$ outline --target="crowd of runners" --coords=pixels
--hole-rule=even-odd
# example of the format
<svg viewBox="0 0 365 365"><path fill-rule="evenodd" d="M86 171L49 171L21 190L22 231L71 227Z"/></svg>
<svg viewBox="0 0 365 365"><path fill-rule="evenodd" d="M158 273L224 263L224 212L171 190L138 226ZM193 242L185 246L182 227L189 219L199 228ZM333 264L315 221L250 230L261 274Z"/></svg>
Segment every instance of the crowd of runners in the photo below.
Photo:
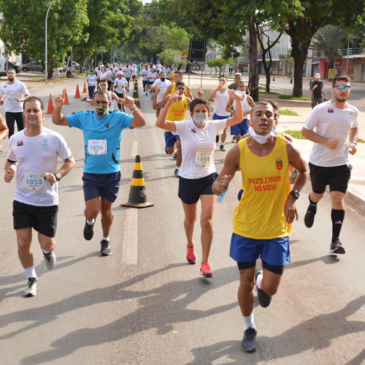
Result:
<svg viewBox="0 0 365 365"><path fill-rule="evenodd" d="M257 335L253 310L253 289L257 288L259 302L262 307L268 307L280 284L286 263L290 261L289 238L294 220L299 219L296 203L310 173L312 191L309 195L309 204L304 219L306 227L313 227L318 203L329 185L332 204L332 238L329 244L329 253L344 254L345 250L339 238L345 215L344 200L351 174L349 156L356 153L358 130L358 109L347 102L351 87L350 78L341 75L332 81L332 99L315 106L303 128L302 134L314 143L308 165L289 136L280 131L278 103L271 101L254 102L240 73L235 74L233 83L228 85L226 76L220 76L216 87L210 92L209 99L214 101L213 107L200 89L195 97L184 81L184 74L177 67L158 64L113 64L88 68L87 75L89 97L81 100L91 104L92 109L65 115L62 111L64 100L62 96L55 98L55 108L51 119L55 125L81 129L83 133L85 154L83 179L83 189L85 201L85 222L83 233L85 240L92 240L97 217L100 211L103 236L100 242L100 252L103 257L111 254L110 234L113 221L112 205L117 198L120 185L120 146L123 129L143 127L146 123L145 117L128 93L137 77L142 79L143 94L156 112L156 126L164 130L165 152L177 160L173 174L179 179L178 196L181 201L185 217L183 223L187 242L186 261L192 265L198 261L193 234L198 212L198 203L201 202L201 256L200 273L207 278L213 278L213 272L208 262L213 240L213 219L216 202L221 202L236 172L241 175L242 189L238 193L238 204L234 212L230 255L237 263L239 274L238 300L244 322L244 335L241 346L245 352L255 352ZM37 292L37 279L31 247L33 227L38 233L38 240L43 252L46 267L51 270L56 263L55 242L58 205L58 184L75 167L75 161L64 137L41 124L46 114L41 98L30 96L24 84L17 80L15 70L9 69L7 81L0 86L0 103L4 103L6 124L0 117L0 139L10 138L4 178L7 183L16 180L16 190L13 205L14 228L17 236L19 258L27 276L26 296L35 296ZM214 161L216 153L225 156L223 169L218 174ZM228 129L236 144L224 155ZM256 270L256 262L260 257L262 264ZM63 159L63 164L58 168L58 159ZM114 102L118 103L118 110L114 110ZM14 134L14 122L19 131Z"/></svg>

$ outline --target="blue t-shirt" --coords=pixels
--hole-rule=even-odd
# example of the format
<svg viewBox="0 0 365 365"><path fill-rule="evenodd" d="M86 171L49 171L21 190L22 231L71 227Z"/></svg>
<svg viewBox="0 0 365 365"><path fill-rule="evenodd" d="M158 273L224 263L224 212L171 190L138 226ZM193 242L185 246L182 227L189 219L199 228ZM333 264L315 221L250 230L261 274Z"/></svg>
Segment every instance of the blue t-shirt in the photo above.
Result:
<svg viewBox="0 0 365 365"><path fill-rule="evenodd" d="M120 145L122 134L122 130L126 128L131 128L131 123L134 117L118 111L113 111L109 110L106 116L100 119L96 116L94 111L85 111L66 115L69 126L82 129L84 137L84 149L85 153L84 168L84 173L105 174L114 173L120 171L119 159L120 153Z"/></svg>

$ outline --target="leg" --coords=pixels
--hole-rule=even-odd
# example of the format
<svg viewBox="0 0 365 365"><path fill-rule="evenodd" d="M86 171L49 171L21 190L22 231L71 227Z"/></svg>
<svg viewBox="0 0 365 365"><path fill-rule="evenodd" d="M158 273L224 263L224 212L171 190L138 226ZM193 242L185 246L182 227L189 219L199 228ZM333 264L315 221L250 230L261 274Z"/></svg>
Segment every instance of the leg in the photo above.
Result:
<svg viewBox="0 0 365 365"><path fill-rule="evenodd" d="M238 291L238 300L242 315L246 317L250 316L253 312L253 307L254 297L253 293L255 280L255 267L254 267L239 271L240 275L240 283Z"/></svg>
<svg viewBox="0 0 365 365"><path fill-rule="evenodd" d="M221 137L221 141L223 145L224 144L226 139L227 133L227 128L224 128L223 133Z"/></svg>
<svg viewBox="0 0 365 365"><path fill-rule="evenodd" d="M187 239L187 246L189 247L193 247L194 245L193 236L194 228L197 217L197 203L193 204L186 204L182 202L183 207L185 215L184 226Z"/></svg>
<svg viewBox="0 0 365 365"><path fill-rule="evenodd" d="M9 131L8 139L9 138L14 134L14 126L15 122L14 113L8 112L6 112L5 115L6 123L8 127Z"/></svg>
<svg viewBox="0 0 365 365"><path fill-rule="evenodd" d="M277 292L282 276L282 275L272 272L264 268L263 271L263 276L261 284L261 289L267 294L271 296L275 295Z"/></svg>
<svg viewBox="0 0 365 365"><path fill-rule="evenodd" d="M340 233L342 228L345 216L345 206L344 204L345 194L341 192L337 191L333 191L330 193L332 204L331 218L332 222L332 242L338 242ZM338 248L333 252L341 253Z"/></svg>
<svg viewBox="0 0 365 365"><path fill-rule="evenodd" d="M181 166L182 160L182 156L181 143L180 139L177 139L176 142L176 147L178 151L176 165L179 168Z"/></svg>
<svg viewBox="0 0 365 365"><path fill-rule="evenodd" d="M101 205L100 201L100 197L85 201L86 209L85 207L84 214L85 216L88 221L91 222L94 218L95 220L100 210L100 205Z"/></svg>
<svg viewBox="0 0 365 365"><path fill-rule="evenodd" d="M201 226L202 230L201 234L202 250L202 263L208 262L208 259L213 238L213 229L212 227L214 211L216 203L216 195L202 195L200 197L202 205L201 220Z"/></svg>
<svg viewBox="0 0 365 365"><path fill-rule="evenodd" d="M32 234L32 227L27 227L29 228L18 229L16 230L18 249L18 255L22 265L24 269L30 268L30 267L34 266L34 263L33 256L31 248Z"/></svg>
<svg viewBox="0 0 365 365"><path fill-rule="evenodd" d="M102 197L101 200L101 219L103 232L103 236L107 238L109 236L113 220L112 207L112 202L111 202L106 199Z"/></svg>
<svg viewBox="0 0 365 365"><path fill-rule="evenodd" d="M240 133L239 135L238 133L236 136L235 134L235 140L237 144L240 140L241 138L241 137Z"/></svg>
<svg viewBox="0 0 365 365"><path fill-rule="evenodd" d="M166 147L166 150L168 155L172 155L174 153L175 149L175 145L171 146L173 147Z"/></svg>
<svg viewBox="0 0 365 365"><path fill-rule="evenodd" d="M345 194L341 192L337 191L333 191L330 193L332 205L332 209L339 210L343 210L345 209L344 200L345 198Z"/></svg>
<svg viewBox="0 0 365 365"><path fill-rule="evenodd" d="M317 203L324 197L324 193L320 194L314 193L312 190L309 195L309 199L313 202Z"/></svg>
<svg viewBox="0 0 365 365"><path fill-rule="evenodd" d="M40 246L43 251L51 252L55 249L56 245L55 238L48 237L40 233L38 233L38 238Z"/></svg>

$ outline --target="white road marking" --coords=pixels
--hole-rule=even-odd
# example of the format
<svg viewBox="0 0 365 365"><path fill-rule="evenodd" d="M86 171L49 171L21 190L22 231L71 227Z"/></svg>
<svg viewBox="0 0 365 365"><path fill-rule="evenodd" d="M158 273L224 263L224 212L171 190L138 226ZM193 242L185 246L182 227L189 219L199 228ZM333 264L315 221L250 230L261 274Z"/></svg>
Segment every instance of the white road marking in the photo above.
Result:
<svg viewBox="0 0 365 365"><path fill-rule="evenodd" d="M137 223L138 215L138 210L134 208L128 208L126 219L126 223L124 239L124 250L122 258L122 262L128 265L137 265L138 259L138 230L137 232L138 227Z"/></svg>
<svg viewBox="0 0 365 365"><path fill-rule="evenodd" d="M131 156L134 157L137 155L138 147L138 143L137 141L133 141L131 151Z"/></svg>

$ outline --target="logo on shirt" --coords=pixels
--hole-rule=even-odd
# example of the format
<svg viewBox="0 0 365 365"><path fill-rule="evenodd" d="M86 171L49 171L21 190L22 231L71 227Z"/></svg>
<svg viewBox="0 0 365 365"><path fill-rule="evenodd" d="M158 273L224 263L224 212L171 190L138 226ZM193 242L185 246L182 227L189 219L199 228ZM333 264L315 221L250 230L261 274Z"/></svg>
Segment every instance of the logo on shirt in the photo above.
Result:
<svg viewBox="0 0 365 365"><path fill-rule="evenodd" d="M42 150L47 151L48 149L48 142L47 138L44 138L42 144Z"/></svg>
<svg viewBox="0 0 365 365"><path fill-rule="evenodd" d="M283 166L282 158L281 157L277 157L275 158L276 162L276 168L279 170L281 170Z"/></svg>
<svg viewBox="0 0 365 365"><path fill-rule="evenodd" d="M190 130L194 133L196 133L196 130L197 129L193 128Z"/></svg>
<svg viewBox="0 0 365 365"><path fill-rule="evenodd" d="M334 109L330 108L328 108L328 113L334 113Z"/></svg>
<svg viewBox="0 0 365 365"><path fill-rule="evenodd" d="M23 141L17 141L17 146L23 146Z"/></svg>
<svg viewBox="0 0 365 365"><path fill-rule="evenodd" d="M353 112L351 112L348 114L350 119L353 117Z"/></svg>

